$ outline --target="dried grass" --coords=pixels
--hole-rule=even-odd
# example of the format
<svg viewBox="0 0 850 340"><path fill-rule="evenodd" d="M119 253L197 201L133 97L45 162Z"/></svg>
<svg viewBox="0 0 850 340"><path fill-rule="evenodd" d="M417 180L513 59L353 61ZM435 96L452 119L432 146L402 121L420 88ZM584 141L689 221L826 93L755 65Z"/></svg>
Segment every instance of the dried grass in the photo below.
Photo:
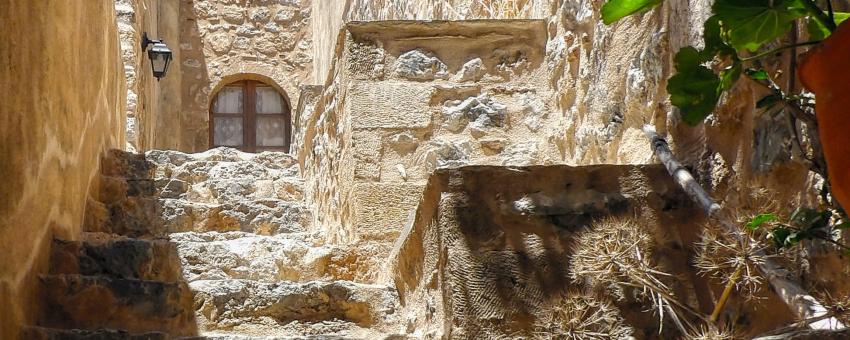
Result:
<svg viewBox="0 0 850 340"><path fill-rule="evenodd" d="M641 300L650 302L654 310L658 312L659 322L662 326L666 313L684 334L690 326L680 313L686 311L698 317L699 314L677 300L669 286L665 281L669 282L674 276L664 272L651 261L653 240L641 226L627 220L615 219L605 219L596 222L593 229L582 233L577 237L571 261L572 279L579 284L586 284L592 289L605 292L620 299L625 299L632 295Z"/></svg>
<svg viewBox="0 0 850 340"><path fill-rule="evenodd" d="M839 295L835 296L829 292L823 292L825 293L816 294L818 299L828 311L828 314L834 317L846 325L850 324L850 296L844 295Z"/></svg>
<svg viewBox="0 0 850 340"><path fill-rule="evenodd" d="M692 340L730 340L740 338L733 331L726 329L720 328L713 326L701 326L699 329L688 333L685 337L685 339Z"/></svg>
<svg viewBox="0 0 850 340"><path fill-rule="evenodd" d="M756 299L759 291L763 288L766 281L758 268L771 256L764 252L768 247L763 243L756 240L750 235L741 231L736 235L720 229L712 225L706 225L703 231L702 237L696 246L696 256L694 264L699 270L700 274L705 275L725 285L729 283L730 278L735 277L734 273L740 269L740 273L733 284L740 295L750 300Z"/></svg>
<svg viewBox="0 0 850 340"><path fill-rule="evenodd" d="M567 339L571 340L588 339L619 339L630 338L633 331L626 323L615 306L604 298L589 291L582 291L574 290L568 292L554 303L551 310L539 323L535 333L542 339Z"/></svg>

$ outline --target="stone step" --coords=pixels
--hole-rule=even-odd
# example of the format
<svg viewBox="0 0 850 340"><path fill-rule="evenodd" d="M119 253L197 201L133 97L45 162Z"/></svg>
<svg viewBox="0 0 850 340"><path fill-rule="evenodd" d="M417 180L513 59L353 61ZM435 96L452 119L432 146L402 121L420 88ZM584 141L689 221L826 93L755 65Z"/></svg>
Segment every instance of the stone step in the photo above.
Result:
<svg viewBox="0 0 850 340"><path fill-rule="evenodd" d="M111 149L101 159L101 172L104 176L113 177L121 177L135 180L152 179L155 172L155 164L148 161L146 155L127 152L121 150Z"/></svg>
<svg viewBox="0 0 850 340"><path fill-rule="evenodd" d="M137 238L148 236L164 235L164 227L160 217L161 203L158 199L151 197L127 197L118 201L103 203L92 200L87 201L83 231L85 232L106 233Z"/></svg>
<svg viewBox="0 0 850 340"><path fill-rule="evenodd" d="M123 330L105 329L92 330L70 329L60 329L30 326L23 328L19 338L23 340L371 340L375 339L388 340L412 340L416 338L407 335L391 334L387 335L374 333L356 336L335 334L317 334L282 336L256 336L220 333L206 334L199 336L173 337L166 333L161 332L131 333Z"/></svg>
<svg viewBox="0 0 850 340"><path fill-rule="evenodd" d="M192 311L192 294L185 282L167 283L163 282L113 278L100 276L64 275L50 275L40 277L45 308L38 324L43 327L65 329L119 329L134 333L163 332L179 336L196 334L196 325Z"/></svg>
<svg viewBox="0 0 850 340"><path fill-rule="evenodd" d="M272 330L259 328L248 329L249 325L242 325L243 330L239 333L233 332L207 332L197 340L211 340L414 340L419 338L411 335L403 334L388 334L360 327L350 322L335 320L314 323L292 322L288 324L276 327ZM255 335L245 334L241 332L251 333L253 329L263 334Z"/></svg>
<svg viewBox="0 0 850 340"><path fill-rule="evenodd" d="M59 329L39 327L24 327L19 338L23 340L168 340L172 339L168 334L160 332L156 332L138 333L134 334L123 330L105 329L91 330L69 329Z"/></svg>
<svg viewBox="0 0 850 340"><path fill-rule="evenodd" d="M142 240L97 233L84 233L81 241L54 240L51 255L50 274L78 274L86 276L103 276L121 279L135 279L174 282L183 280L176 245L166 240Z"/></svg>
<svg viewBox="0 0 850 340"><path fill-rule="evenodd" d="M334 259L341 252L338 248L320 245L319 235L301 233L266 236L242 232L209 232L203 233L187 232L171 234L169 238L178 248L184 278L189 282L200 280L244 279L271 282L284 281L302 281L332 278L335 266Z"/></svg>
<svg viewBox="0 0 850 340"><path fill-rule="evenodd" d="M335 320L343 321L379 332L389 332L396 331L392 325L398 322L397 307L399 303L395 289L386 286L363 284L346 281L285 282L269 283L247 280L198 280L190 283L190 287L195 295L196 316L201 330L206 332L219 331L237 331L244 334L255 335L273 335L281 327L296 321L304 323L313 323Z"/></svg>
<svg viewBox="0 0 850 340"><path fill-rule="evenodd" d="M215 204L194 202L181 199L160 199L141 197L128 197L122 201L105 204L89 200L86 210L86 218L83 231L107 233L137 238L149 238L164 237L171 233L194 231L198 232L215 231L242 231L265 235L307 231L312 218L310 209L303 204L275 199L247 199L233 203Z"/></svg>
<svg viewBox="0 0 850 340"><path fill-rule="evenodd" d="M233 203L247 200L270 199L275 199L292 202L301 202L304 197L303 180L296 177L286 177L272 178L252 177L250 178L239 178L211 179L198 182L189 182L183 179L173 178L158 178L155 182L155 191L157 196L161 198L183 199L201 203Z"/></svg>
<svg viewBox="0 0 850 340"><path fill-rule="evenodd" d="M298 163L297 159L291 155L283 152L266 151L258 153L250 153L239 151L238 149L226 147L219 147L198 153L185 153L173 150L150 150L145 153L145 158L158 166L169 164L175 166L180 166L186 163L196 161L209 161L228 162L251 161L269 168L278 169L287 169L293 167L297 167Z"/></svg>
<svg viewBox="0 0 850 340"><path fill-rule="evenodd" d="M175 178L191 183L196 183L213 179L259 178L274 179L285 177L297 177L299 169L297 160L290 155L279 152L246 153L230 148L216 148L202 153L194 154L186 154L174 151L153 150L146 153L146 159L155 165L155 178Z"/></svg>
<svg viewBox="0 0 850 340"><path fill-rule="evenodd" d="M274 199L245 200L234 203L216 204L200 203L175 199L161 199L161 217L165 233L219 231L217 232L236 231L248 232L263 235L274 235L278 234L303 232L307 230L312 219L310 209L303 204Z"/></svg>

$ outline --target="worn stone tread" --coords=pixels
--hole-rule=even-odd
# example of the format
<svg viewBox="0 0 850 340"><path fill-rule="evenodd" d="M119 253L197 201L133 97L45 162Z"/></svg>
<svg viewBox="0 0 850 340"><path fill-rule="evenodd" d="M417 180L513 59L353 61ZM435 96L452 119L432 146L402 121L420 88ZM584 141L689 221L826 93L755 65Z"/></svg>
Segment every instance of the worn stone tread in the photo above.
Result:
<svg viewBox="0 0 850 340"><path fill-rule="evenodd" d="M268 236L242 232L201 232L172 233L168 238L177 246L184 277L187 281L222 279L244 279L273 282L282 280L295 281L322 279L330 276L329 271L336 247L321 246L318 235L303 233L284 234Z"/></svg>
<svg viewBox="0 0 850 340"><path fill-rule="evenodd" d="M170 340L171 338L167 333L159 332L131 333L123 330L107 329L86 330L82 329L60 329L31 326L29 327L24 327L20 336L20 340Z"/></svg>
<svg viewBox="0 0 850 340"><path fill-rule="evenodd" d="M241 231L264 235L274 235L278 234L303 232L307 229L312 218L311 211L306 205L272 198L246 200L234 203L226 203L222 204L197 202L180 199L160 199L161 219L164 226L164 234L193 231L198 232L217 231L221 232L230 231Z"/></svg>
<svg viewBox="0 0 850 340"><path fill-rule="evenodd" d="M173 335L189 335L196 334L195 320L192 311L192 294L185 282L167 282L112 278L103 276L66 275L41 275L40 280L45 308L39 324L44 327L66 329L119 329L134 333L157 332L166 332Z"/></svg>
<svg viewBox="0 0 850 340"><path fill-rule="evenodd" d="M100 233L85 233L80 241L54 240L51 255L50 274L78 274L88 276L96 275L122 279L130 279L151 280L173 282L182 280L180 262L175 245L167 240L142 240Z"/></svg>
<svg viewBox="0 0 850 340"><path fill-rule="evenodd" d="M110 329L97 329L93 330L79 329L61 329L33 326L23 327L20 340L370 340L374 339L391 340L412 340L416 338L405 335L386 335L376 338L372 336L364 337L329 334L322 334L291 336L253 336L229 334L207 334L196 336L185 336L175 337L163 332L130 333L124 330Z"/></svg>
<svg viewBox="0 0 850 340"><path fill-rule="evenodd" d="M236 326L261 320L277 325L285 324L293 321L308 322L319 322L327 320L340 320L350 322L360 327L380 330L397 319L396 310L398 303L398 297L395 289L387 286L363 284L346 281L281 282L269 283L246 280L199 280L189 284L195 295L195 303L198 320L203 329L207 331L220 330L229 330Z"/></svg>

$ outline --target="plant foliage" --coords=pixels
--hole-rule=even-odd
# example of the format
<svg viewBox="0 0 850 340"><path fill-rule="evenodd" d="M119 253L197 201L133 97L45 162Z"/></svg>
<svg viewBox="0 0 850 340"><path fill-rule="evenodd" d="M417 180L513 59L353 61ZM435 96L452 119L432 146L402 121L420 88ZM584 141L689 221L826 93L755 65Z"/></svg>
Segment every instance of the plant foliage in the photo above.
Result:
<svg viewBox="0 0 850 340"><path fill-rule="evenodd" d="M672 104L679 109L684 122L693 126L698 125L713 112L723 92L731 89L740 78L747 63L753 60L773 55L772 51L778 52L781 48L762 52L763 47L786 35L791 29L794 21L803 18L808 20L807 26L811 40L823 40L829 35L836 25L848 19L850 13L826 13L819 9L813 0L717 0L712 7L713 15L706 22L704 28L704 47L701 51L689 46L676 52L675 61L677 73L669 79L667 89ZM611 24L627 16L649 10L661 4L663 0L609 0L603 7L601 13L604 24ZM768 74L761 70L748 71L746 75L755 80L770 80ZM832 16L833 24L823 20Z"/></svg>
<svg viewBox="0 0 850 340"><path fill-rule="evenodd" d="M830 242L846 249L847 247L834 241L833 236L836 231L850 227L843 212L826 209L821 210L809 208L798 208L786 222L781 221L777 215L769 213L754 216L746 225L749 230L755 231L764 226L767 230L767 235L778 249L789 248L804 240L820 240Z"/></svg>
<svg viewBox="0 0 850 340"><path fill-rule="evenodd" d="M637 13L643 12L653 8L662 2L662 0L611 0L604 5L601 11L603 22L607 25L617 21L627 16Z"/></svg>

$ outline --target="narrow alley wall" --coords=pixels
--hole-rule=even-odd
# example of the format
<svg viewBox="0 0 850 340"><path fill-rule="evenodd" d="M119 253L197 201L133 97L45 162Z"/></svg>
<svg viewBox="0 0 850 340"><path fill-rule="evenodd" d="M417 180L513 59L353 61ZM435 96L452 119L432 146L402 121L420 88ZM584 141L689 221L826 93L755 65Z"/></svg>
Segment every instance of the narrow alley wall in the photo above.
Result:
<svg viewBox="0 0 850 340"><path fill-rule="evenodd" d="M0 209L0 295L0 339L15 339L18 326L32 321L39 300L34 299L37 276L44 269L48 256L47 251L54 235L70 239L78 238L83 218L83 211L92 179L99 169L99 156L105 149L124 147L124 77L113 0L54 1L7 0L0 7L0 32L4 38L0 43L0 176L3 180Z"/></svg>
<svg viewBox="0 0 850 340"><path fill-rule="evenodd" d="M146 52L142 50L141 42L146 33L150 39L155 39L158 35L157 25L159 5L157 0L114 0L123 61L127 89L126 98L126 119L125 123L126 137L126 150L142 152L152 149L156 134L155 123L157 118L159 90L158 84L152 74L150 62Z"/></svg>

